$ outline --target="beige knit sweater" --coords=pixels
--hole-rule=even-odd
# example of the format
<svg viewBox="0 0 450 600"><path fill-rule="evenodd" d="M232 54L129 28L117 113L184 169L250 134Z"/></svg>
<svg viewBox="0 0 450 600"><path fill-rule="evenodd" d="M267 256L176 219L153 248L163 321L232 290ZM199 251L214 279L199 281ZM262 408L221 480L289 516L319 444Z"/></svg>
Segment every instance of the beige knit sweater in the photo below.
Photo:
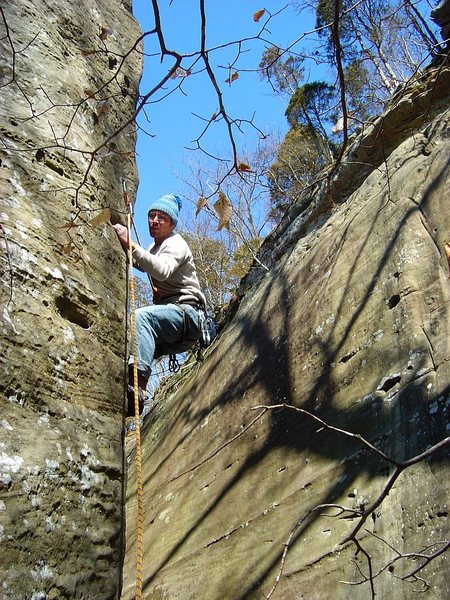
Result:
<svg viewBox="0 0 450 600"><path fill-rule="evenodd" d="M205 306L205 297L200 288L192 253L188 245L181 235L177 233L173 233L159 245L153 244L146 250L138 245L133 247L133 259L136 267L151 276L153 284L153 299L155 304L164 304L177 302L198 303Z"/></svg>

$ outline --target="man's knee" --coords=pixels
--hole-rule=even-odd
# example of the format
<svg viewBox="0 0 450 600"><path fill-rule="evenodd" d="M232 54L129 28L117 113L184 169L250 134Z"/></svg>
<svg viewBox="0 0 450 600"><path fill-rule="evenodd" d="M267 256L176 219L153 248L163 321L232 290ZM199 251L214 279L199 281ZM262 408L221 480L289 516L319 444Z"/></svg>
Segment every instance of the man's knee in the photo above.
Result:
<svg viewBox="0 0 450 600"><path fill-rule="evenodd" d="M151 312L151 306L147 306L143 307L140 307L136 309L136 318L142 318L146 315Z"/></svg>
<svg viewBox="0 0 450 600"><path fill-rule="evenodd" d="M144 323L151 324L153 323L153 315L152 306L139 307L141 308L136 309L136 322L137 328L141 327Z"/></svg>

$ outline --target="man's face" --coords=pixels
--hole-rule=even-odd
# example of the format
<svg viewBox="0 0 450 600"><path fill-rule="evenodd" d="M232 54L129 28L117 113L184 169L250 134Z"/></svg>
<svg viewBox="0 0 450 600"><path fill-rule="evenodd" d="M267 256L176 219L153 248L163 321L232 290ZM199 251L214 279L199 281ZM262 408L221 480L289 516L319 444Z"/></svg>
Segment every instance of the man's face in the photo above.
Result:
<svg viewBox="0 0 450 600"><path fill-rule="evenodd" d="M172 234L174 227L174 225L170 217L166 214L158 210L153 210L149 212L148 220L150 233L153 238L157 241L162 241Z"/></svg>

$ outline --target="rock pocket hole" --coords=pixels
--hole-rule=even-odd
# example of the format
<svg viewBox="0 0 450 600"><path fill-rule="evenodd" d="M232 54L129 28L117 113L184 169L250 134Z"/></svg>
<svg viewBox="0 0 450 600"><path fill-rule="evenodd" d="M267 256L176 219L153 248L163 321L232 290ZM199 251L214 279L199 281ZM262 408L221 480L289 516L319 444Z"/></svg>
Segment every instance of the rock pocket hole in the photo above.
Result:
<svg viewBox="0 0 450 600"><path fill-rule="evenodd" d="M35 155L35 159L39 162L45 159L45 154L44 150L40 149L38 149Z"/></svg>
<svg viewBox="0 0 450 600"><path fill-rule="evenodd" d="M46 166L61 176L64 176L64 171L62 168L52 161L48 160L46 160L45 163Z"/></svg>
<svg viewBox="0 0 450 600"><path fill-rule="evenodd" d="M75 303L69 299L65 297L58 297L55 302L56 307L60 315L65 319L85 329L89 329L91 323L86 313Z"/></svg>
<svg viewBox="0 0 450 600"><path fill-rule="evenodd" d="M396 376L384 379L378 389L381 391L387 392L391 389L401 381L401 376Z"/></svg>
<svg viewBox="0 0 450 600"><path fill-rule="evenodd" d="M341 363L345 363L349 360L355 355L357 351L355 350L353 350L346 355L341 358L339 362Z"/></svg>
<svg viewBox="0 0 450 600"><path fill-rule="evenodd" d="M390 309L395 308L393 307L397 306L400 301L400 295L396 294L394 295L388 299L387 304L389 308Z"/></svg>

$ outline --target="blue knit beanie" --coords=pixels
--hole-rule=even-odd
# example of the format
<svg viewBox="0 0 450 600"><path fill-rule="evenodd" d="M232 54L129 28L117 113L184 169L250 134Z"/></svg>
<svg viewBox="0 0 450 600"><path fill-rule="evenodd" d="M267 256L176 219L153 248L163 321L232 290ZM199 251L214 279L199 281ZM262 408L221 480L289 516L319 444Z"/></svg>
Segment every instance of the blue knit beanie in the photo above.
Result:
<svg viewBox="0 0 450 600"><path fill-rule="evenodd" d="M148 213L153 210L157 210L162 212L168 215L172 220L175 226L177 224L179 211L182 206L182 201L177 195L168 194L164 195L150 205Z"/></svg>

